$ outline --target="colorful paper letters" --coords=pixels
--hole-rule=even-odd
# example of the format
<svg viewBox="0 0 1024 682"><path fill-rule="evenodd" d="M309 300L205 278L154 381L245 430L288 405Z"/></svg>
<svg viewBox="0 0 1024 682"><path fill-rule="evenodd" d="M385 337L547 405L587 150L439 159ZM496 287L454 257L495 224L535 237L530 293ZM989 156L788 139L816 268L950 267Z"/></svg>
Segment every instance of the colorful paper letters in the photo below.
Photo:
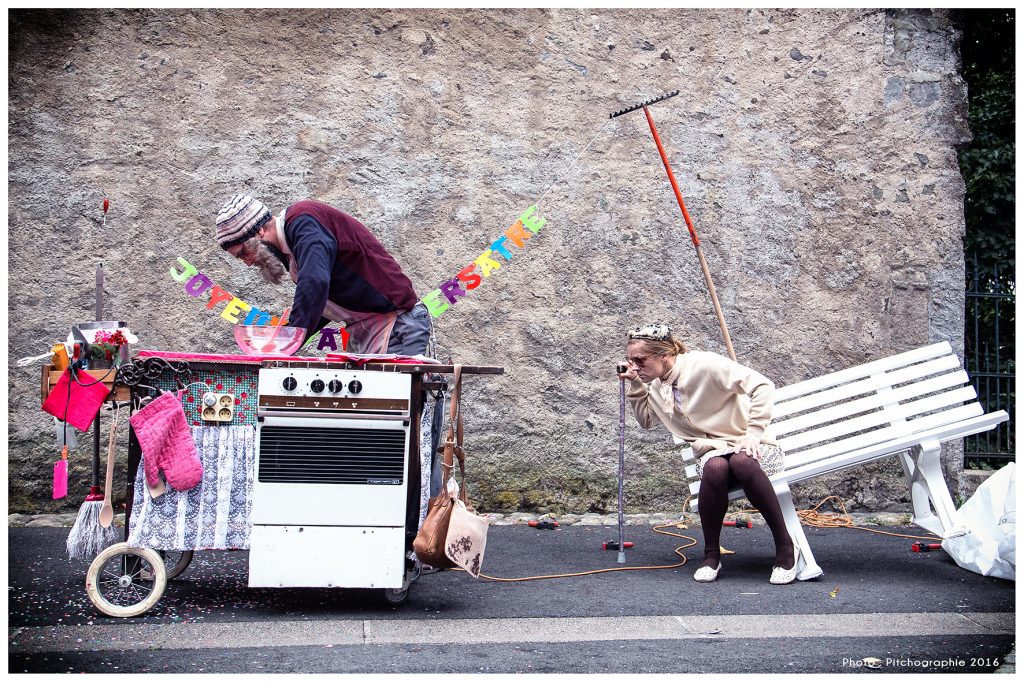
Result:
<svg viewBox="0 0 1024 682"><path fill-rule="evenodd" d="M532 204L503 234L493 241L489 247L469 265L458 272L457 276L441 284L439 288L425 295L421 299L434 318L438 317L470 291L479 287L483 279L490 277L492 272L499 269L503 264L492 256L499 256L507 262L512 260L513 255L509 248L509 242L522 249L525 243L544 226L546 219L536 216L537 206ZM479 274L475 271L479 268Z"/></svg>
<svg viewBox="0 0 1024 682"><path fill-rule="evenodd" d="M277 325L279 318L271 313L252 306L217 285L207 276L199 272L197 268L182 257L177 257L177 263L184 271L178 272L173 265L170 269L170 276L177 282L183 282L185 293L196 299L209 291L209 300L206 304L207 310L212 310L221 303L227 303L219 316L233 324L239 324L241 314L246 314L241 323L247 325ZM340 332L342 350L346 349L350 335L343 327L336 329L321 329L318 349L330 348L335 351L339 350L334 336ZM281 324L286 324L288 320L287 316Z"/></svg>

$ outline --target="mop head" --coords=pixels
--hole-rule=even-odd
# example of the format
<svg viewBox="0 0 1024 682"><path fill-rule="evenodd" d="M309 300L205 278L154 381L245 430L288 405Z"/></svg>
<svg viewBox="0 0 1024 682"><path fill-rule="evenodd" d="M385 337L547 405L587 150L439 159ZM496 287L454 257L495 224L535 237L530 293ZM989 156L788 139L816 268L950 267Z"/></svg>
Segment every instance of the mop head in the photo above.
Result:
<svg viewBox="0 0 1024 682"><path fill-rule="evenodd" d="M120 541L118 530L113 523L109 528L104 528L98 523L103 504L103 501L85 501L80 509L76 521L69 534L66 545L69 558L86 560L90 561L103 550L107 547Z"/></svg>

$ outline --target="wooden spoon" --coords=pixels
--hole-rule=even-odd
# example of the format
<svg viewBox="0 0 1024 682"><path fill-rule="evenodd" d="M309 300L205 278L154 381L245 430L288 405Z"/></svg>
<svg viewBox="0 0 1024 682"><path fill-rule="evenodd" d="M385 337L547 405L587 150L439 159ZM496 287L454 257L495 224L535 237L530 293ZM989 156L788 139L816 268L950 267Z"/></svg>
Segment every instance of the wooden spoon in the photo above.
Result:
<svg viewBox="0 0 1024 682"><path fill-rule="evenodd" d="M112 505L112 483L114 468L114 456L116 444L116 438L117 418L119 414L119 410L115 410L114 418L111 428L109 441L104 495L104 499L99 517L99 523L101 527L106 528L110 527L114 517L114 513ZM97 423L96 428L99 428L99 416L97 416Z"/></svg>

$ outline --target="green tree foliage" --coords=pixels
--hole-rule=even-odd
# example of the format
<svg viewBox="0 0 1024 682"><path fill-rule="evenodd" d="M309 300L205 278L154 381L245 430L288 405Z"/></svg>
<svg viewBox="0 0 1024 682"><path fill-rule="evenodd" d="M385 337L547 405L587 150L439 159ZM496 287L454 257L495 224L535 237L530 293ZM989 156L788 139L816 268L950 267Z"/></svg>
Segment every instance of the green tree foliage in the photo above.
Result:
<svg viewBox="0 0 1024 682"><path fill-rule="evenodd" d="M1011 420L994 431L965 440L966 465L978 468L998 468L1014 456L1015 356L1014 208L1015 104L1014 40L1015 18L1012 8L960 11L962 74L968 86L968 123L973 135L971 143L959 151L959 163L966 187L965 204L966 230L964 244L967 273L967 303L965 319L965 359L981 401L988 412L1003 409L1010 411Z"/></svg>
<svg viewBox="0 0 1024 682"><path fill-rule="evenodd" d="M959 152L959 162L966 186L965 207L966 230L965 251L969 258L976 255L980 266L986 270L996 267L1012 282L1014 265L1014 215L1015 99L1014 46L1015 18L1013 9L965 10L959 14L963 34L961 46L963 76L968 85L969 107L968 119L973 141Z"/></svg>

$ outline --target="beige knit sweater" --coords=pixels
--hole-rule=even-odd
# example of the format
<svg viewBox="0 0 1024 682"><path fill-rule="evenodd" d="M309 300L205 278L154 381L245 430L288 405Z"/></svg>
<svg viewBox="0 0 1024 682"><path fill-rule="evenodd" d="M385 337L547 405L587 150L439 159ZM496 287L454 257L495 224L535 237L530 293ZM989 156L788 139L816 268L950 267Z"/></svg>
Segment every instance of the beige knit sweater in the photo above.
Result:
<svg viewBox="0 0 1024 682"><path fill-rule="evenodd" d="M638 379L631 381L626 395L639 423L645 429L653 428L660 421L675 435L690 443L698 457L712 450L734 446L737 440L745 436L767 443L774 442L764 437L764 432L770 421L775 385L761 374L726 357L711 352L689 351L677 356L673 369L665 379L654 379L649 386ZM672 386L675 381L679 397L674 399Z"/></svg>

